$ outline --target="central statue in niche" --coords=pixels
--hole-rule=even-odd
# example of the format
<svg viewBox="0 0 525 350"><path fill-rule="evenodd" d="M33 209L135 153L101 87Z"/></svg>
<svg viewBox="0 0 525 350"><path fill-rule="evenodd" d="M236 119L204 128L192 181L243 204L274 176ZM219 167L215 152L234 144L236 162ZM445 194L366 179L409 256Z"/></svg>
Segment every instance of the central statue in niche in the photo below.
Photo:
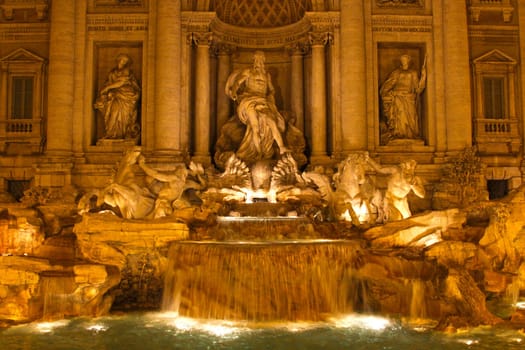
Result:
<svg viewBox="0 0 525 350"><path fill-rule="evenodd" d="M284 118L276 108L274 95L275 91L270 76L265 67L265 54L261 51L256 51L253 56L254 60L253 67L232 73L228 79L225 90L226 94L237 103L237 115L239 119L247 128L243 139L236 153L237 157L243 160L254 160L271 159L274 155L274 141L278 147L281 155L288 151L284 143L282 135L285 131L286 123Z"/></svg>
<svg viewBox="0 0 525 350"><path fill-rule="evenodd" d="M259 161L274 160L287 153L292 153L295 159L299 159L298 163L302 163L304 148L304 137L301 131L296 128L291 121L295 118L290 114L285 114L279 111L275 103L275 91L270 74L265 68L265 54L261 51L255 51L253 55L253 66L248 68L234 71L228 78L225 88L225 94L235 102L236 110L236 115L229 120L223 127L216 148L217 152L215 158L217 165L222 166L232 154L247 164L253 164Z"/></svg>

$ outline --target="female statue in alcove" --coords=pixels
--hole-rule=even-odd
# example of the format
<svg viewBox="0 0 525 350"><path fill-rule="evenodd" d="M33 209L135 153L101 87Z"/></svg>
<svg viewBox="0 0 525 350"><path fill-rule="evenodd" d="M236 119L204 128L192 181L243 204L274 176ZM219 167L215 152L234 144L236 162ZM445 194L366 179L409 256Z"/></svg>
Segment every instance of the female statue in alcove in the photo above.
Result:
<svg viewBox="0 0 525 350"><path fill-rule="evenodd" d="M99 93L94 106L98 110L103 114L105 125L105 139L134 139L138 137L140 128L137 122L137 116L138 112L137 107L141 91L140 87L130 67L132 62L131 58L126 54L119 54L116 59L116 66L109 73L107 79Z"/></svg>
<svg viewBox="0 0 525 350"><path fill-rule="evenodd" d="M419 98L426 85L426 56L420 74L414 69L410 68L411 58L408 54L400 57L400 66L391 73L383 84L380 89L380 93L383 103L383 109L386 119L386 127L383 131L382 139L388 141L394 139L420 139L421 137L418 107Z"/></svg>

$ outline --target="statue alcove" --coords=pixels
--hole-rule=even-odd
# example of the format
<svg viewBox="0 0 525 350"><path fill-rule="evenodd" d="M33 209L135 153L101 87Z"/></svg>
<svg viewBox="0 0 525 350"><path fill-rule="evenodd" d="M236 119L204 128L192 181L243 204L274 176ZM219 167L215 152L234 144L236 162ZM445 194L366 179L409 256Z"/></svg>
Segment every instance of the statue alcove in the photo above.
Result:
<svg viewBox="0 0 525 350"><path fill-rule="evenodd" d="M385 110L386 102L382 96L382 89L387 81L400 66L400 58L403 56L409 56L410 60L408 69L416 71L420 77L423 66L427 66L425 57L426 53L424 44L414 43L379 43L378 48L378 64L379 92L379 124L380 144L384 146L410 142L423 145L427 143L428 137L428 120L427 105L425 89L417 96L416 101L417 123L419 129L417 135L405 138L403 137L390 136L388 133L387 111ZM425 81L423 86L427 83Z"/></svg>
<svg viewBox="0 0 525 350"><path fill-rule="evenodd" d="M275 105L285 119L293 120L292 128L297 141L297 131L303 134L301 156L296 157L303 166L306 162L304 134L306 134L305 97L308 93L306 72L308 68L308 33L311 29L311 22L304 17L306 8L302 1L274 2L275 1L259 2L259 5L249 4L231 6L223 2L217 5L217 15L210 24L211 34L213 41L212 59L210 131L210 150L213 155L218 147L220 151L234 146L226 144L232 141L231 137L224 137L222 127L226 125L226 129L235 127L236 131L232 131L235 146L244 128L235 121L237 104L224 93L225 78L233 72L252 67L254 51L264 52L266 70L269 74L274 90ZM248 8L252 9L250 16L234 12ZM225 161L215 158L216 165L221 169ZM226 51L227 69L222 61Z"/></svg>
<svg viewBox="0 0 525 350"><path fill-rule="evenodd" d="M291 104L291 89L296 88L291 85L290 78L291 61L288 53L283 48L263 51L267 59L265 63L267 73L269 74L274 91L275 104L286 123L286 128L282 135L285 142L300 167L306 164L305 148L306 144L303 128L305 119L300 120L300 128L298 127L297 118ZM222 169L230 156L235 153L241 144L247 128L240 120L237 115L238 102L229 99L229 117L220 124L218 120L212 121L212 127L215 131L213 144L214 160L216 166ZM239 49L232 56L231 72L237 72L249 69L253 64L254 49ZM218 95L225 94L224 87L216 86ZM279 147L275 143L273 147L275 156L279 154Z"/></svg>
<svg viewBox="0 0 525 350"><path fill-rule="evenodd" d="M136 106L136 119L137 129L132 138L126 137L109 137L103 113L94 106L93 111L94 115L91 136L91 143L99 145L106 144L122 143L125 146L140 144L142 118L141 101L143 54L143 50L142 43L138 42L116 43L104 43L95 43L94 69L93 100L94 105L95 105L102 89L108 81L109 74L118 65L117 60L119 56L124 55L130 58L129 69L132 75L137 82L139 91Z"/></svg>

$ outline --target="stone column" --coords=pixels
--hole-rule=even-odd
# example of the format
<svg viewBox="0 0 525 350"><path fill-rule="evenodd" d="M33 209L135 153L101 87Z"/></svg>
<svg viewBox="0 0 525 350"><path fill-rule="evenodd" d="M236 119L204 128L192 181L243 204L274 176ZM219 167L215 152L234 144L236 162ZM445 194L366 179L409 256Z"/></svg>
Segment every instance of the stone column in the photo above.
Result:
<svg viewBox="0 0 525 350"><path fill-rule="evenodd" d="M232 47L228 45L223 44L221 45L217 45L216 52L218 59L217 89L217 113L216 130L217 138L220 134L220 131L222 127L231 116L230 101L229 97L225 94L225 88L229 75L231 72L231 59Z"/></svg>
<svg viewBox="0 0 525 350"><path fill-rule="evenodd" d="M156 85L155 92L155 153L159 154L171 155L176 154L181 152L181 130L180 101L181 67L180 61L181 57L181 37L180 4L178 1L164 0L157 0L156 37L156 45L155 50L156 54L155 81Z"/></svg>
<svg viewBox="0 0 525 350"><path fill-rule="evenodd" d="M198 162L206 164L210 162L209 144L210 136L210 54L209 50L212 42L212 37L211 33L193 33L193 41L196 46L196 63L195 86L195 128L194 143L195 149L193 158Z"/></svg>
<svg viewBox="0 0 525 350"><path fill-rule="evenodd" d="M67 0L54 0L51 7L50 24L48 98L47 129L47 147L46 154L55 157L69 157L72 153L72 132L74 89L75 37L75 1Z"/></svg>
<svg viewBox="0 0 525 350"><path fill-rule="evenodd" d="M328 159L327 154L327 132L326 89L325 52L325 46L330 38L330 33L325 33L313 32L309 34L312 53L311 93L311 126L312 130L311 151L311 159L312 163L322 163Z"/></svg>
<svg viewBox="0 0 525 350"><path fill-rule="evenodd" d="M464 2L455 0L443 0L443 32L444 40L443 51L446 62L444 65L445 99L445 103L447 142L447 151L453 153L459 151L472 144L472 135L471 94L470 79L465 78L470 76L468 38L467 15L467 10Z"/></svg>
<svg viewBox="0 0 525 350"><path fill-rule="evenodd" d="M304 131L304 79L303 70L304 66L303 62L306 49L304 43L297 43L289 47L289 52L291 56L291 87L290 91L291 109L296 118L295 126L302 131Z"/></svg>
<svg viewBox="0 0 525 350"><path fill-rule="evenodd" d="M346 152L356 150L366 150L368 146L367 111L367 84L365 29L363 0L347 0L341 2L341 31L340 35L341 45L340 54L341 90L341 110L339 115L342 120L339 121L341 140L341 151Z"/></svg>
<svg viewBox="0 0 525 350"><path fill-rule="evenodd" d="M68 0L55 0L51 6L50 21L49 57L47 97L48 102L47 115L47 145L44 157L40 158L35 170L33 186L50 187L61 187L72 184L71 174L73 149L73 126L75 79L75 22L76 14L75 10L76 2Z"/></svg>
<svg viewBox="0 0 525 350"><path fill-rule="evenodd" d="M72 148L77 162L80 162L83 155L83 147L85 143L84 132L84 119L89 119L89 117L85 118L84 114L85 72L85 66L86 54L85 56L86 41L85 37L86 33L86 22L87 0L76 0L75 2L77 7L76 12L76 25L75 62L76 71L75 72L75 85L73 110L74 110L72 134L73 132L73 143Z"/></svg>
<svg viewBox="0 0 525 350"><path fill-rule="evenodd" d="M8 91L8 66L7 62L0 62L0 97L3 101L7 101ZM8 108L7 104L2 104L0 107L0 121L4 122L8 120ZM5 126L0 129L0 137L5 140L6 132ZM5 148L6 144L2 141L0 144L0 151L5 153Z"/></svg>
<svg viewBox="0 0 525 350"><path fill-rule="evenodd" d="M521 25L519 27L520 49L521 65L523 65L523 59L525 56L525 26ZM518 23L525 23L525 2L521 0L518 4L518 10L517 12L519 16ZM521 106L521 122L524 123L525 121L525 103L522 102L525 101L525 90L521 89L521 92L518 97L518 100L522 101ZM525 158L521 163L522 183L525 183ZM521 141L524 152L525 150L525 132L521 130ZM522 73L519 78L521 86L525 86L525 74Z"/></svg>

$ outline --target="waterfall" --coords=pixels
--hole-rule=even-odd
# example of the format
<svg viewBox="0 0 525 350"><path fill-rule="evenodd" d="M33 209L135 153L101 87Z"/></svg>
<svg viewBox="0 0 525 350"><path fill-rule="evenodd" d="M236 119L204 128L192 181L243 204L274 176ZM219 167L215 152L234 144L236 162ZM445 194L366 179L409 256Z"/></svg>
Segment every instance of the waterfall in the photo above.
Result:
<svg viewBox="0 0 525 350"><path fill-rule="evenodd" d="M47 320L61 319L70 314L72 309L69 298L75 289L75 283L74 276L67 274L45 274L41 276L40 294L43 301L42 319Z"/></svg>
<svg viewBox="0 0 525 350"><path fill-rule="evenodd" d="M176 242L171 245L169 253L169 264L166 276L163 300L163 310L177 312L183 316L198 318L258 321L294 321L298 320L317 321L329 316L348 313L354 311L357 298L353 271L359 263L360 253L359 243L350 241L293 241L237 243L233 242L204 242Z"/></svg>
<svg viewBox="0 0 525 350"><path fill-rule="evenodd" d="M410 317L415 319L420 318L424 318L427 316L426 309L426 298L427 296L425 292L425 282L421 280L411 280L412 289L410 307Z"/></svg>

